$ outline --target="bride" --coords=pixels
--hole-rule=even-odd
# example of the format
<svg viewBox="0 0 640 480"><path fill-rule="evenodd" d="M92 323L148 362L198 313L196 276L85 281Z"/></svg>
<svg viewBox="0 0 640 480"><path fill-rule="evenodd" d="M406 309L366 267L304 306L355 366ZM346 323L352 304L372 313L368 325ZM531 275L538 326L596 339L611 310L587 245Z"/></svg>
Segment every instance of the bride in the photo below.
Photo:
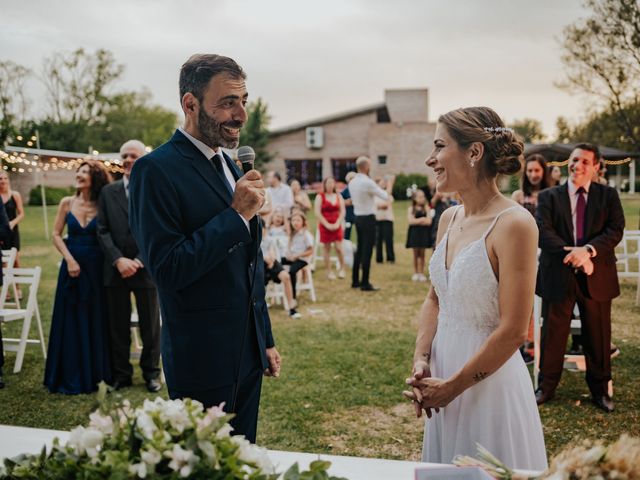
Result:
<svg viewBox="0 0 640 480"><path fill-rule="evenodd" d="M517 204L501 195L496 184L497 174L513 174L520 170L523 143L489 107L473 107L450 111L439 118L432 152L425 163L435 171L438 192L458 192L464 204L444 211L440 220L436 248L431 259L429 269L433 284L421 308L412 377L406 380L413 389L404 393L413 401L418 417L424 409L427 416L423 448L423 462L450 463L456 455L476 455L476 443L481 444L512 468L544 470L547 466L543 434L530 376L518 349L525 339L533 304L535 282L538 229L532 216Z"/></svg>

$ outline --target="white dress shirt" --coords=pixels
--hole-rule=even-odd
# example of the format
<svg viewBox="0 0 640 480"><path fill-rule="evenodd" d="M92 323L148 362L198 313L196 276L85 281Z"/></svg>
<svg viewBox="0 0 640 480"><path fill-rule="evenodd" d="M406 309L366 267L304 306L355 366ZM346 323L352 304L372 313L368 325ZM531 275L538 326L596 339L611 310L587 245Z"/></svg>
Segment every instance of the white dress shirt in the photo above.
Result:
<svg viewBox="0 0 640 480"><path fill-rule="evenodd" d="M210 162L216 154L220 157L221 164L226 178L233 193L235 191L236 183L235 179L223 156L221 148L219 147L215 150L186 132L182 127L178 127L179 131L197 147ZM238 214L249 230L249 223L243 216L238 213Z"/></svg>
<svg viewBox="0 0 640 480"><path fill-rule="evenodd" d="M288 185L282 183L277 187L268 187L266 191L270 192L273 209L279 208L284 211L286 217L288 216L290 211L294 204L294 200L292 190Z"/></svg>
<svg viewBox="0 0 640 480"><path fill-rule="evenodd" d="M389 196L387 192L379 187L370 177L362 173L357 173L355 177L349 182L348 186L354 209L355 216L375 215L376 211L375 198L377 197L383 200L388 200Z"/></svg>
<svg viewBox="0 0 640 480"><path fill-rule="evenodd" d="M575 245L577 242L577 206L578 192L577 194L578 186L577 188L570 179L567 183L569 197L571 209L574 243ZM583 187L586 193L583 193L585 201L585 208L588 201L588 193L591 182L589 182ZM596 252L595 248L591 245L587 244L594 252L592 256L594 257L596 256ZM585 219L585 223L583 223L583 228L586 228L586 217Z"/></svg>
<svg viewBox="0 0 640 480"><path fill-rule="evenodd" d="M128 188L129 182L129 178L125 175L123 175L122 180L123 178L123 183L125 191L126 196L128 199L129 195L129 191Z"/></svg>

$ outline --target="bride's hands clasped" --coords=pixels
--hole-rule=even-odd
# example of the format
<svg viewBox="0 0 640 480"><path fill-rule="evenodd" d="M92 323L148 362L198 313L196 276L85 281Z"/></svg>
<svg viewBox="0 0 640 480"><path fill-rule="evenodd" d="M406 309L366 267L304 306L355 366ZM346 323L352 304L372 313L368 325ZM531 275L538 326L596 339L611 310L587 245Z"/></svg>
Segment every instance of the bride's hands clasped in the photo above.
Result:
<svg viewBox="0 0 640 480"><path fill-rule="evenodd" d="M450 383L446 380L432 377L429 365L425 360L419 360L414 363L413 375L405 380L407 384L412 387L412 391L404 391L403 395L412 401L415 408L417 417L421 416L423 409L429 419L433 414L433 409L437 414L440 408L446 406L454 399L456 395Z"/></svg>

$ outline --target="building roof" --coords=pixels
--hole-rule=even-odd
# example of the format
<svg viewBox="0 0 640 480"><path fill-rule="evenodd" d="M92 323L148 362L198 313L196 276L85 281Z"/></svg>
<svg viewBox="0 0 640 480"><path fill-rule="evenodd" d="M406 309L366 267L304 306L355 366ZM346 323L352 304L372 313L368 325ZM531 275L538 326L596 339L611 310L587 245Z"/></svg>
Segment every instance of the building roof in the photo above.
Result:
<svg viewBox="0 0 640 480"><path fill-rule="evenodd" d="M310 126L317 126L350 118L362 115L376 112L381 109L386 109L386 104L383 102L367 106L345 111L338 113L322 117L273 130L270 133L271 136L278 136L300 130L302 130Z"/></svg>

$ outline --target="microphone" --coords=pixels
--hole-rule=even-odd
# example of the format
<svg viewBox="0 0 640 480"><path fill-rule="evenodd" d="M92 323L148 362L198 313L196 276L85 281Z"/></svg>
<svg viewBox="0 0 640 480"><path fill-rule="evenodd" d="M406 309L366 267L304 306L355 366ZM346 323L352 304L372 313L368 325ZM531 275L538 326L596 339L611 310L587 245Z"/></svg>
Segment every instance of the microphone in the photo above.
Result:
<svg viewBox="0 0 640 480"><path fill-rule="evenodd" d="M255 157L255 152L252 147L248 146L241 146L237 151L237 155L242 165L243 173L247 173L249 171L253 169Z"/></svg>

